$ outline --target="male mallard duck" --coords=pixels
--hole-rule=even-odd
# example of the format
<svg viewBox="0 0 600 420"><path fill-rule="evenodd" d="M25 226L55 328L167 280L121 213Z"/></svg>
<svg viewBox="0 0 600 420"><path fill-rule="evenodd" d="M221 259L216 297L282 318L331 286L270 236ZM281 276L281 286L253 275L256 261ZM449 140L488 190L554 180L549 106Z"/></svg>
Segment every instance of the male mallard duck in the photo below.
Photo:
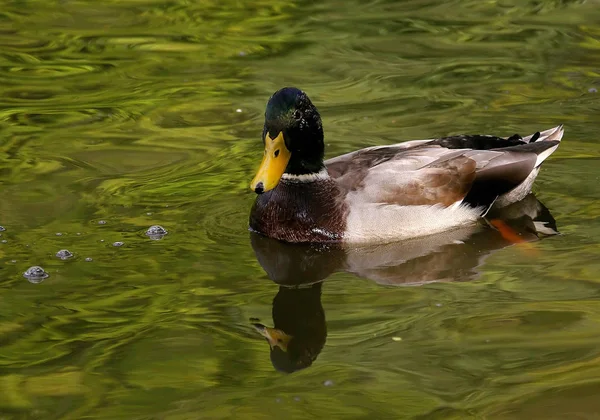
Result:
<svg viewBox="0 0 600 420"><path fill-rule="evenodd" d="M299 89L288 87L275 92L267 104L263 133L264 157L251 186L258 196L250 214L250 228L266 236L289 242L341 242L345 243L388 242L433 234L478 222L492 205L500 207L520 200L528 194L543 161L556 150L563 135L562 125L527 137L516 135L507 138L485 135L462 135L426 140L417 140L391 145L366 148L324 161L324 136L320 115L306 94Z"/></svg>

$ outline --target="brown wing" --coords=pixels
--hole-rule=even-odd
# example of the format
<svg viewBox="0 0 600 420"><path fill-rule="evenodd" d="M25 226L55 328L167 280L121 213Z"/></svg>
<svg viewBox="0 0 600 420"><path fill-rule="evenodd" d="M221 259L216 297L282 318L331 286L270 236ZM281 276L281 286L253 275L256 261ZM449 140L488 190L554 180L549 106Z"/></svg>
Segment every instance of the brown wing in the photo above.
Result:
<svg viewBox="0 0 600 420"><path fill-rule="evenodd" d="M562 136L562 126L535 135L512 141L506 140L506 147L497 147L505 139L483 136L462 136L441 139L445 142L428 140L407 142L395 145L367 148L331 159L325 162L330 175L346 193L354 193L359 200L366 202L405 205L424 205L439 204L447 206L462 201L475 206L491 204L497 197L507 193L523 182L544 159L555 150ZM473 143L478 149L464 148L465 142ZM536 140L528 144L530 138Z"/></svg>
<svg viewBox="0 0 600 420"><path fill-rule="evenodd" d="M361 189L365 186L365 180L367 176L372 177L373 173L385 172L390 170L394 173L388 176L397 177L408 171L415 171L449 154L453 156L459 155L463 151L451 151L438 145L425 145L431 140L417 140L396 145L375 147L363 149L327 160L325 164L329 174L343 190L350 191ZM387 178L387 182L396 183L397 179Z"/></svg>
<svg viewBox="0 0 600 420"><path fill-rule="evenodd" d="M369 169L386 162L405 159L416 146L422 145L430 142L432 140L417 140L386 146L378 146L362 149L326 160L325 163L330 176L335 179L341 179L348 176L348 179L354 179L356 183L360 183ZM352 182L344 182L348 185ZM442 150L441 146L436 149Z"/></svg>
<svg viewBox="0 0 600 420"><path fill-rule="evenodd" d="M353 193L358 200L363 202L402 205L430 205L439 204L448 206L464 199L471 187L476 177L477 165L476 161L464 155L464 151L442 149L438 145L404 152L394 158L381 163L373 167L357 166L355 170L346 172L334 178L340 187L349 193Z"/></svg>
<svg viewBox="0 0 600 420"><path fill-rule="evenodd" d="M429 205L440 204L448 206L463 200L470 190L476 176L476 161L464 156L458 156L448 160L430 165L420 170L405 182L390 188L386 192L381 198L381 202L400 205Z"/></svg>

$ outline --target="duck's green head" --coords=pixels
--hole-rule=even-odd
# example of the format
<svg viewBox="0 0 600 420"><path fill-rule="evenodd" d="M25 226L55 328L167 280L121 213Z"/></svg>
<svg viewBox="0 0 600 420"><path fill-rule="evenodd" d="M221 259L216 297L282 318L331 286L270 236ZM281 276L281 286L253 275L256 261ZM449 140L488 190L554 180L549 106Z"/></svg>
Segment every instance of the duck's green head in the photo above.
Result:
<svg viewBox="0 0 600 420"><path fill-rule="evenodd" d="M324 152L323 132L321 119L317 109L303 91L292 87L286 87L274 93L268 102L265 114L265 122L263 132L264 154L261 165L251 184L251 189L259 194L270 190L276 187L284 173L292 175L303 175L317 173L324 168L323 160Z"/></svg>

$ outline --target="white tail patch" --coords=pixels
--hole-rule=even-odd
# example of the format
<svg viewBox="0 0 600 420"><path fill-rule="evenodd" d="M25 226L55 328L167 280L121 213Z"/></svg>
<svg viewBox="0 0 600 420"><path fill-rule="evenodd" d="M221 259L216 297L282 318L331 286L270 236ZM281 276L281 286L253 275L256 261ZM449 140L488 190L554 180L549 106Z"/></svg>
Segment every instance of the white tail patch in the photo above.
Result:
<svg viewBox="0 0 600 420"><path fill-rule="evenodd" d="M548 158L558 147L558 143L557 145L546 150L541 153L537 156L537 159L534 167L536 168L540 166L544 160Z"/></svg>
<svg viewBox="0 0 600 420"><path fill-rule="evenodd" d="M501 208L511 204L519 201L526 197L531 191L532 187L537 176L541 168L535 167L528 176L523 182L513 189L497 198L494 204L497 208Z"/></svg>
<svg viewBox="0 0 600 420"><path fill-rule="evenodd" d="M560 141L564 133L563 125L559 125L559 126L540 132L540 135L536 142L545 141ZM522 138L524 139L522 140L529 143L533 136L533 134Z"/></svg>

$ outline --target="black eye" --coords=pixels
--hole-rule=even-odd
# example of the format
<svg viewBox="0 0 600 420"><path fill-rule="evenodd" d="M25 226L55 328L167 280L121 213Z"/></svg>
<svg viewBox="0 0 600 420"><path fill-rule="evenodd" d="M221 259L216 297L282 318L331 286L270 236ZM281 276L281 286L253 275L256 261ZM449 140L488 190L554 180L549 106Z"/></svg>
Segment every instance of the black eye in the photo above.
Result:
<svg viewBox="0 0 600 420"><path fill-rule="evenodd" d="M278 148L274 153L274 157L277 158L279 155L280 151Z"/></svg>
<svg viewBox="0 0 600 420"><path fill-rule="evenodd" d="M300 120L302 117L302 112L299 110L295 110L292 115L292 117L296 120Z"/></svg>

